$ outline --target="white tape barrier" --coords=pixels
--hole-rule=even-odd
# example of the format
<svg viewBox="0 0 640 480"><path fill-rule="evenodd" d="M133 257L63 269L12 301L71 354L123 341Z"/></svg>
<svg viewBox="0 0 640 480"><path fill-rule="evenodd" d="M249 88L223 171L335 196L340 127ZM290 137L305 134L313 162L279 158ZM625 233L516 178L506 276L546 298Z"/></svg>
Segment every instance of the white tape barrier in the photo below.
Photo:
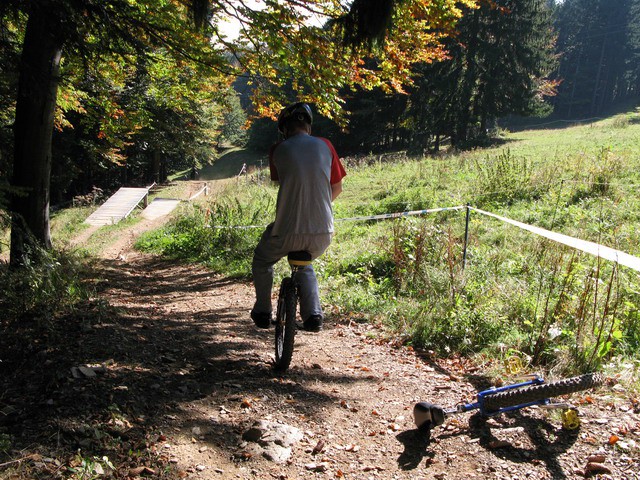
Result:
<svg viewBox="0 0 640 480"><path fill-rule="evenodd" d="M198 191L189 198L188 201L191 201L195 199L201 195L202 194L208 195L208 189L209 191L208 184L204 183L206 184Z"/></svg>
<svg viewBox="0 0 640 480"><path fill-rule="evenodd" d="M463 206L456 206L454 207L445 207L432 209L428 209L391 213L368 216L364 216L334 219L335 222L356 221L361 221L385 219L399 218L447 211L461 210L467 207ZM210 228L222 229L223 228L248 229L257 228L266 228L267 225L248 225L246 226L210 226Z"/></svg>
<svg viewBox="0 0 640 480"><path fill-rule="evenodd" d="M454 207L447 207L431 209L418 210L401 212L375 215L345 218L334 219L335 222L354 221L360 221L384 219L397 218L419 215L427 214L445 211L454 210L460 210L466 208L465 206L458 206Z"/></svg>
<svg viewBox="0 0 640 480"><path fill-rule="evenodd" d="M211 226L209 225L205 225L204 228L223 229L252 229L259 228L263 229L267 227L267 225L256 225L234 226L225 226L215 225Z"/></svg>
<svg viewBox="0 0 640 480"><path fill-rule="evenodd" d="M640 272L640 258L631 255L621 251L592 242L583 240L557 233L538 227L533 226L475 208L469 207L473 210L484 215L492 217L557 242L585 252L617 263Z"/></svg>
<svg viewBox="0 0 640 480"><path fill-rule="evenodd" d="M619 263L640 272L640 258L631 255L593 242L582 240L562 234L557 233L538 227L533 226L504 217L496 214L472 207L467 207L483 215L489 216L557 242L585 252L595 256ZM434 213L445 211L452 211L465 209L465 206L456 206L431 209L418 210L366 216L334 219L335 222L376 220L397 218ZM226 228L245 229L262 228L266 228L266 225L249 225L245 226L210 226L217 229Z"/></svg>

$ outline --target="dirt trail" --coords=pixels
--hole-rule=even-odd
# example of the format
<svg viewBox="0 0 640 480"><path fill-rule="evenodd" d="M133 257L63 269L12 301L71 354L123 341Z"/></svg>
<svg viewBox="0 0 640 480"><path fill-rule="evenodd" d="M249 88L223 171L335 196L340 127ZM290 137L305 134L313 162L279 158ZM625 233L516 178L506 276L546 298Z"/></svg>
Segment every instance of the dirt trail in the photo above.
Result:
<svg viewBox="0 0 640 480"><path fill-rule="evenodd" d="M465 359L435 359L388 341L380 328L336 314L329 305L326 328L318 334L298 332L293 361L287 375L275 375L270 365L273 357L273 331L257 330L247 316L253 300L252 285L216 275L201 266L182 264L132 252L130 241L116 242L95 266L94 281L101 300L69 319L50 349L35 346L13 372L20 380L6 378L0 401L25 404L9 425L35 446L42 442L43 456L50 438L71 451L103 452L105 431L120 443L106 453L121 456L118 478L275 479L321 478L326 479L560 479L583 478L589 456L601 454L598 478L639 479L640 411L635 400L618 386L606 386L597 392L573 395L572 400L579 403L582 425L579 430L563 430L558 416L536 408L490 420L467 414L448 420L429 434L415 430L411 413L415 402L424 400L449 406L472 399L479 388L489 386L478 368ZM303 432L285 463L275 463L255 453L241 436L259 419L293 426ZM68 373L79 366L100 365L98 376L72 376ZM123 236L128 240L138 234L137 229ZM160 465L169 472L160 475Z"/></svg>
<svg viewBox="0 0 640 480"><path fill-rule="evenodd" d="M368 324L331 320L320 334L298 333L291 370L284 376L275 376L271 368L273 345L272 332L255 329L247 315L253 300L251 285L217 277L201 268L164 262L140 256L135 261L119 265L119 275L126 275L130 282L115 281L103 292L112 304L129 313L121 318L139 338L143 364L160 365L161 374L149 385L129 385L129 389L158 392L154 428L162 432L161 451L180 472L193 478L351 478L355 479L472 478L580 478L590 455L601 453L610 478L638 478L638 451L629 444L638 440L640 418L623 396L612 396L605 387L596 395L574 395L574 400L595 399L579 408L584 422L578 431L563 430L559 419L538 409L487 421L468 414L450 420L429 435L414 429L411 411L416 401L425 400L448 405L471 400L484 380L469 363L461 359L431 361L408 349L383 340L380 330ZM249 453L241 435L260 418L298 427L304 434L287 463L277 464ZM624 434L626 450L609 445L611 436Z"/></svg>
<svg viewBox="0 0 640 480"><path fill-rule="evenodd" d="M331 315L325 329L317 334L298 332L292 366L285 376L276 376L272 370L273 333L255 329L247 316L253 301L252 285L217 277L201 267L163 262L153 258L120 251L118 265L119 273L132 279L131 290L119 279L103 292L112 304L125 310L134 309L146 344L153 344L168 374L149 387L167 398L153 424L163 432L162 452L180 473L203 479L234 478L350 478L354 479L475 478L574 478L583 476L588 456L599 453L612 478L638 478L638 448L619 449L609 445L610 437L625 432L629 440L638 440L640 419L624 395L607 397L605 388L597 396L575 395L573 399L597 398L593 404L582 405L583 425L579 431L563 431L558 417L537 409L490 421L468 414L450 420L429 435L414 429L412 414L414 402L425 400L449 406L473 400L476 391L489 385L472 364L462 359L439 360L427 358L387 340L378 327ZM299 428L304 434L287 463L277 464L251 453L241 434L262 418Z"/></svg>

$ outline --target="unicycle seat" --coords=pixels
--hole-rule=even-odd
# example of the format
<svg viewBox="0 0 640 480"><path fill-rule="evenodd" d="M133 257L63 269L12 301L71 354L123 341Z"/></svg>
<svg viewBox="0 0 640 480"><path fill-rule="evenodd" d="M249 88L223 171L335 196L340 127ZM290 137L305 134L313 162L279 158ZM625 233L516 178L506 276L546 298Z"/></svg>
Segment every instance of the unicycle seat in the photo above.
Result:
<svg viewBox="0 0 640 480"><path fill-rule="evenodd" d="M288 261L291 266L306 266L312 264L312 255L307 251L294 251L288 253L287 257Z"/></svg>

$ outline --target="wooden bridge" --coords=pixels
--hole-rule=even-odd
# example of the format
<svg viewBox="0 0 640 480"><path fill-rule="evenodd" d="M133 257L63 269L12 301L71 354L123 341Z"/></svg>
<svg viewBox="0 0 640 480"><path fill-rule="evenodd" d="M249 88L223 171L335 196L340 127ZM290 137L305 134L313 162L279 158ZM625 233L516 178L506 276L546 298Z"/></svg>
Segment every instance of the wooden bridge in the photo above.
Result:
<svg viewBox="0 0 640 480"><path fill-rule="evenodd" d="M147 202L149 191L151 187L138 188L126 187L122 187L84 221L89 224L99 226L115 224L125 218L142 202L147 206Z"/></svg>
<svg viewBox="0 0 640 480"><path fill-rule="evenodd" d="M155 198L145 209L142 213L142 216L146 219L152 220L164 216L168 214L172 211L179 205L180 201L176 199L160 198Z"/></svg>
<svg viewBox="0 0 640 480"><path fill-rule="evenodd" d="M168 214L172 211L180 204L181 200L166 198L156 198L149 204L147 204L149 192L155 185L155 183L147 187L140 188L126 187L122 187L84 221L87 223L96 226L112 225L117 223L131 214L136 207L142 202L145 208L142 213L142 217L149 220L153 220ZM205 182L202 187L187 200L191 201L203 194L206 195L209 193L209 186Z"/></svg>

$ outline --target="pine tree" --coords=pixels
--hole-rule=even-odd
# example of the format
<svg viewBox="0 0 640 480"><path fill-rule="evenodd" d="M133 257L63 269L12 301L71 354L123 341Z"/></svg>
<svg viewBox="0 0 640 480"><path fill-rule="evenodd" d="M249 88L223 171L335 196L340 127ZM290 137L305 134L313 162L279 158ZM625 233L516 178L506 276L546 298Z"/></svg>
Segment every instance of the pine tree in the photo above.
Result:
<svg viewBox="0 0 640 480"><path fill-rule="evenodd" d="M632 98L636 99L640 98L640 0L632 0L629 11L628 26L628 35L626 41L626 49L627 55L625 59L626 65L626 73L627 83L626 88L623 92L626 98Z"/></svg>
<svg viewBox="0 0 640 480"><path fill-rule="evenodd" d="M557 6L555 24L558 31L558 51L560 55L560 64L556 77L561 83L555 103L555 112L566 118L584 118L602 115L617 103L626 101L634 95L638 67L637 57L638 41L635 36L638 28L638 0L566 0Z"/></svg>
<svg viewBox="0 0 640 480"><path fill-rule="evenodd" d="M476 144L484 138L496 119L509 114L528 115L538 113L545 108L544 96L553 92L553 84L547 78L555 66L554 49L554 33L551 27L550 9L547 0L481 0L479 8L466 11L458 27L460 33L447 44L450 59L442 63L423 66L412 94L412 117L425 136L427 128L436 139L443 135L450 136L453 144L459 146Z"/></svg>
<svg viewBox="0 0 640 480"><path fill-rule="evenodd" d="M257 79L254 95L260 115L274 115L287 100L281 90L291 78L297 98L317 102L325 114L340 119L342 110L339 96L342 86L364 85L368 88L383 84L391 90L399 90L411 65L419 60L442 56L440 39L450 33L460 12L456 4L470 5L474 0L447 2L427 0L357 0L344 6L331 0L301 0L294 2L266 2L265 8L252 8L233 0L193 0L189 1L157 0L3 0L0 4L0 18L3 22L11 16L27 18L19 70L14 131L11 214L11 266L28 264L31 247L50 248L49 209L52 160L52 133L55 122L63 52L91 60L91 55L102 51L118 53L125 60L163 47L187 63L205 65L227 78L241 71L227 62L229 52ZM229 16L243 23L239 39L232 42L220 33L219 22ZM334 23L326 29L308 24L309 16L317 14L333 17ZM363 68L363 58L375 54L386 57L375 72ZM437 28L438 36L426 33L427 28ZM194 28L189 18L196 19Z"/></svg>

